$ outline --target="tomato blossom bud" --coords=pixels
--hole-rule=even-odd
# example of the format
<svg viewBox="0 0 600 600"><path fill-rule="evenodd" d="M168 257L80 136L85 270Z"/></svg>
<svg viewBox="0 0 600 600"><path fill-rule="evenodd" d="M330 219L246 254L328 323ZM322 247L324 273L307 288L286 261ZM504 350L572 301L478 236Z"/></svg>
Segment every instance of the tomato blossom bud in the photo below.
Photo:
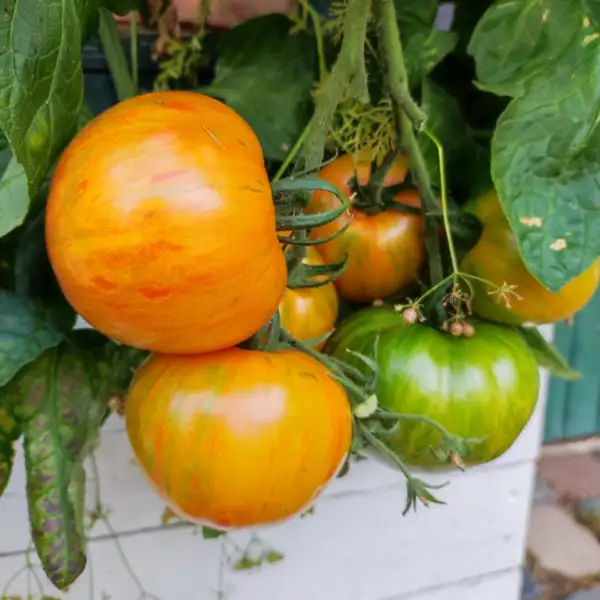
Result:
<svg viewBox="0 0 600 600"><path fill-rule="evenodd" d="M405 322L409 324L414 324L417 320L419 316L417 310L413 307L409 307L402 312L402 316Z"/></svg>
<svg viewBox="0 0 600 600"><path fill-rule="evenodd" d="M456 321L452 323L451 322L449 329L451 334L455 336L461 336L463 333L463 324L457 321Z"/></svg>
<svg viewBox="0 0 600 600"><path fill-rule="evenodd" d="M466 337L472 337L475 333L475 328L469 323L464 322L462 326L462 335Z"/></svg>

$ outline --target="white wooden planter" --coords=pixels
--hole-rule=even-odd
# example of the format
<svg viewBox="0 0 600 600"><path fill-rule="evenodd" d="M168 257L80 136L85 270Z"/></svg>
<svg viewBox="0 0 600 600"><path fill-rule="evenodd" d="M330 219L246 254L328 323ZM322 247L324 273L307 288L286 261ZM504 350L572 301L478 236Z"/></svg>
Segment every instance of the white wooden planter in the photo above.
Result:
<svg viewBox="0 0 600 600"><path fill-rule="evenodd" d="M431 482L451 481L448 487L438 492L448 505L423 508L402 518L404 483L402 475L372 459L354 464L348 476L334 482L317 505L313 514L258 533L263 541L286 556L282 561L247 571L236 571L226 564L233 547L220 539L204 540L194 528L178 523L161 526L163 506L134 464L121 419L112 418L103 431L97 457L103 502L111 508L110 521L124 552L145 590L162 600L517 600L520 596L521 573L527 520L540 441L548 378L543 373L539 404L532 420L510 451L492 464L448 475L424 475ZM112 534L101 521L91 530L88 569L67 594L57 594L38 569L46 593L71 600L137 600L140 591L125 567ZM23 463L20 456L10 485L0 502L0 589L25 563L25 551L29 544ZM10 587L10 594L27 598L28 582L24 572ZM249 535L237 534L231 538L244 547ZM92 473L89 488L94 489Z"/></svg>

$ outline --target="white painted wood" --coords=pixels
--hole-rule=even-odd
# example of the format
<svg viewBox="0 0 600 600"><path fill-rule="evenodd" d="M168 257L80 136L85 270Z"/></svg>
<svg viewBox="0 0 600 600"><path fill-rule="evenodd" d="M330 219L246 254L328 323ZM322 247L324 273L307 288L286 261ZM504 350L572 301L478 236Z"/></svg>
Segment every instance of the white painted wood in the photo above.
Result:
<svg viewBox="0 0 600 600"><path fill-rule="evenodd" d="M365 577L363 571L357 573L348 565L342 565L336 577L332 577L325 565L309 573L303 569L297 573L291 563L294 557L290 555L279 563L247 572L234 572L220 561L227 552L218 541L205 542L187 532L179 531L168 531L121 538L119 542L135 575L153 600L308 600L490 600L510 600L518 598L521 581L520 568L514 568L463 579L441 588L428 585L410 593L378 595L374 584L377 572ZM67 594L59 594L45 581L41 569L37 569L44 592L66 600L138 600L140 591L130 573L125 568L113 540L93 541L89 547L90 562L88 569ZM14 556L0 561L0 580L3 584L24 565L24 556ZM9 588L9 593L26 596L29 590L39 591L34 580L28 585L25 572ZM411 569L398 563L395 568L399 579Z"/></svg>
<svg viewBox="0 0 600 600"><path fill-rule="evenodd" d="M400 474L372 459L355 464L348 476L333 483L320 500L313 515L258 532L264 540L287 556L281 563L243 573L220 567L221 541L205 541L188 527L179 525L160 526L163 504L151 490L134 464L122 423L117 419L103 431L97 457L103 502L112 508L110 520L130 561L147 589L163 600L214 599L221 571L227 600L417 600L517 600L526 527L536 459L539 449L547 379L543 373L539 404L528 427L506 455L494 463L466 471L425 475L433 483L449 480L451 485L438 492L448 505L429 507L403 518L404 484ZM108 529L100 522L91 533L90 555L97 594L89 596L89 570L66 597L70 600L101 600L103 589L115 600L136 600L137 591L124 571L113 540L105 538ZM0 504L0 588L24 560L22 552L28 544L24 473L20 456L12 481ZM27 594L25 578L12 589L13 594ZM242 546L247 539L247 534L235 534L231 538ZM21 555L2 556L6 552Z"/></svg>

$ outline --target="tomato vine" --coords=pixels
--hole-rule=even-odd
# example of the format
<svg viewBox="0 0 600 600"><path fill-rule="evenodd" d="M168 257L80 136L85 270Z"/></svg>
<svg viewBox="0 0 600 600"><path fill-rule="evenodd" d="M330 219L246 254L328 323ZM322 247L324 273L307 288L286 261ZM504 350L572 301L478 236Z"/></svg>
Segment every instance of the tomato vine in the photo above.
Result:
<svg viewBox="0 0 600 600"><path fill-rule="evenodd" d="M596 162L600 26L585 4L558 0L552 13L520 3L455 1L455 20L449 31L435 27L438 0L341 0L322 15L309 0L300 0L291 15L263 15L221 32L210 29L210 0L199 0L197 23L180 24L174 6L147 0L72 0L62 17L45 0L8 1L0 25L0 84L4 100L0 109L0 494L9 486L16 442L24 445L32 542L47 576L58 588L67 588L87 566L82 501L86 486L83 464L97 442L102 425L111 411L121 412L130 381L149 352L114 342L98 331L74 330L76 313L63 294L50 261L45 230L47 197L66 146L95 118L84 101L83 50L91 39L98 39L119 102L149 91L141 76L140 38L155 34L155 75L151 86L158 90L185 87L225 103L251 125L263 152L276 215L273 243L284 245L288 292L337 285L343 317L366 309L343 295L341 283L356 256L350 245L359 223L395 214L421 219L428 269L415 268L410 283L368 302L401 315L402 326L431 330L469 343L488 316L472 305L477 294L489 296L503 308L519 302L524 314L491 311L510 344L565 380L579 376L528 321L535 293L561 306L563 294L577 297L578 311L596 290L599 249ZM253 352L298 351L321 363L349 397L354 428L352 450L359 455L367 448L380 454L406 478L406 512L420 504L441 503L434 486L412 475L411 462L390 443L400 428L420 427L440 443L428 449L437 462L463 469L480 438L464 435L426 413L391 410L381 376L380 340L392 330L403 341L397 322L367 323L365 348L334 354L329 346L332 331L313 340L293 335L280 311L239 346ZM485 240L486 220L465 207L490 189L514 247L503 250L523 263L516 282L488 275L472 256ZM325 168L342 155L351 155L354 172L347 175L348 195L324 176ZM387 184L395 160L406 155L411 174L399 183ZM387 256L366 249L364 270L382 268ZM524 41L512 31L517 23L528 22L539 37ZM310 203L318 195L333 195L336 203L326 210L313 210ZM307 249L326 250L335 258L316 264L307 260ZM416 207L401 200L403 192L414 191L423 203ZM127 28L117 26L114 13L130 16ZM275 563L281 556L271 549L261 558ZM34 25L36 44L22 44ZM98 498L95 518L107 522ZM398 248L390 261L398 266ZM250 216L244 206L238 219ZM25 570L33 568L28 552ZM140 595L151 597L139 583ZM42 502L50 494L57 502Z"/></svg>

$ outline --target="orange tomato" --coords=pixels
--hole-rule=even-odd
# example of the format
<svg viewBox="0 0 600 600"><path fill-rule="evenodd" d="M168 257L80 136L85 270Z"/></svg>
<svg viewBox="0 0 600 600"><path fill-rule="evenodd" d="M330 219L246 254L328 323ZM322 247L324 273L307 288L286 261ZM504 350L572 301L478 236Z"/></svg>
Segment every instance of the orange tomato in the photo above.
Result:
<svg viewBox="0 0 600 600"><path fill-rule="evenodd" d="M103 334L129 345L169 353L197 353L230 347L253 335L273 314L285 290L287 271L275 230L275 213L261 147L249 124L223 103L198 93L173 91L145 94L120 103L93 120L73 140L60 159L52 180L46 215L46 235L50 260L65 296L80 315Z"/></svg>
<svg viewBox="0 0 600 600"><path fill-rule="evenodd" d="M311 234L314 239L330 236L352 221L348 229L340 237L316 247L326 263L339 262L348 253L348 267L334 283L343 298L357 302L370 302L387 297L397 292L414 280L425 259L426 254L423 234L424 220L422 216L399 211L385 211L375 215L368 215L354 208L331 223L313 230ZM352 197L354 191L351 182L355 175L360 186L367 184L371 174L371 163L345 154L330 163L321 170L319 177L337 185L345 196ZM330 192L318 191L313 193L307 212L314 213L327 211L339 206L339 200ZM386 186L402 183L408 174L408 159L401 154L393 164L385 179ZM421 207L421 200L417 190L404 190L394 196L397 202L414 207Z"/></svg>
<svg viewBox="0 0 600 600"><path fill-rule="evenodd" d="M513 294L509 294L510 307L498 296L489 295L490 287L478 281L471 281L474 289L473 306L474 312L489 320L507 324L516 325L524 323L543 324L554 323L567 318L579 311L592 298L600 279L600 266L597 262L580 275L572 280L556 293L549 291L536 280L528 271L520 255L516 239L505 216L495 191L491 191L467 204L464 208L479 218L483 225L482 233L478 242L464 257L461 264L461 271L487 280L498 287L505 283L516 286Z"/></svg>
<svg viewBox="0 0 600 600"><path fill-rule="evenodd" d="M351 410L344 389L331 378L321 363L299 351L287 350L271 353L231 348L219 352L192 356L154 355L136 372L126 402L126 426L130 442L142 469L157 491L175 513L188 520L222 529L247 527L282 521L307 508L336 474L349 451L352 428Z"/></svg>
<svg viewBox="0 0 600 600"><path fill-rule="evenodd" d="M338 316L339 304L335 286L331 282L319 287L287 289L279 305L281 326L296 338L302 341L309 341L323 336L333 330ZM316 249L310 245L303 263L315 265L321 265L325 264ZM320 350L325 345L325 341L312 345L316 350Z"/></svg>

